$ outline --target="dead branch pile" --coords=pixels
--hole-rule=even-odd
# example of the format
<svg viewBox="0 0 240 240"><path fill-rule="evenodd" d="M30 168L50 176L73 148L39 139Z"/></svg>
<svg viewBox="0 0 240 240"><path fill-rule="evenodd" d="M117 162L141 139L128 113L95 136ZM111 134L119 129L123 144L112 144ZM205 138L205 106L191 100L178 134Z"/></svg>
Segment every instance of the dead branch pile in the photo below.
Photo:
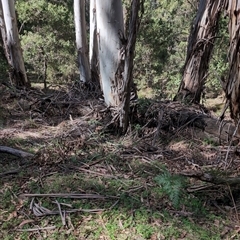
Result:
<svg viewBox="0 0 240 240"><path fill-rule="evenodd" d="M159 130L167 131L173 134L175 134L184 129L190 127L201 131L198 131L200 138L203 132L226 143L230 141L233 136L236 140L240 137L237 132L234 124L230 121L220 121L216 116L212 116L207 109L200 105L190 105L192 106L182 104L179 102L173 102L169 101L161 102L160 101L149 104L148 108L142 112L145 112L141 115L140 111L140 118L145 119L145 127L151 127L156 128Z"/></svg>

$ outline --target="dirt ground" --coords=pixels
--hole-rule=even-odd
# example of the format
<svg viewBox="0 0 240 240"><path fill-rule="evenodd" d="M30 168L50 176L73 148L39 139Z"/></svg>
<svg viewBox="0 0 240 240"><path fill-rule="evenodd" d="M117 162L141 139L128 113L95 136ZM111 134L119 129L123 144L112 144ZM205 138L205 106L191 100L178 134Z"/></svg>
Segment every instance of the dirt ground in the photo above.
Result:
<svg viewBox="0 0 240 240"><path fill-rule="evenodd" d="M164 127L153 123L151 119L158 117L153 112L161 108L161 103L153 100L142 100L139 108L139 120L133 123L125 136L118 136L106 127L111 120L110 114L102 100L87 97L85 91L61 89L60 88L45 92L38 89L27 91L12 91L1 85L0 90L0 146L6 146L32 153L33 157L22 158L6 153L0 153L0 193L2 197L0 208L0 218L2 239L193 239L239 239L239 210L240 206L239 185L240 156L237 143L234 147L228 142L223 142L208 134L202 135L200 130L189 125ZM116 228L111 217L120 207L128 212L126 219L135 219L135 225L126 225L119 219ZM145 223L137 219L134 212L143 207L147 211L148 223L152 231L140 230ZM68 207L67 216L61 215L63 207ZM102 226L100 231L96 226L92 226L92 221ZM166 230L170 225L175 227L172 233ZM178 227L179 223L174 221L188 222L183 226ZM72 203L76 204L78 210L69 207ZM198 235L194 236L194 229L200 229ZM158 212L159 217L153 217L153 212ZM163 117L163 123L170 121ZM82 212L81 218L75 213ZM76 201L80 198L82 206ZM102 214L108 208L107 215ZM55 205L55 210L48 210ZM129 200L132 206L129 210ZM47 207L43 207L45 201ZM166 222L167 216L171 216Z"/></svg>

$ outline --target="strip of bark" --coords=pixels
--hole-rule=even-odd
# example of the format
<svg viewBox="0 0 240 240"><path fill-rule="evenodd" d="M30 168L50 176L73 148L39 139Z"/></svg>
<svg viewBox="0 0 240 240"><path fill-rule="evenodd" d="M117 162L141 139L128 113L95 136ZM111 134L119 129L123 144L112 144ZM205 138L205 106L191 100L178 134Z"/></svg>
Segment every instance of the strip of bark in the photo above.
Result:
<svg viewBox="0 0 240 240"><path fill-rule="evenodd" d="M43 228L39 227L35 228L23 229L16 229L16 231L21 232L31 232L45 230L52 230L56 228L56 226L51 226L47 227L41 227Z"/></svg>
<svg viewBox="0 0 240 240"><path fill-rule="evenodd" d="M112 198L116 198L118 197L110 196L105 196L94 194L84 194L66 193L57 193L55 194L20 194L19 197L59 197L64 198L81 199L101 199Z"/></svg>
<svg viewBox="0 0 240 240"><path fill-rule="evenodd" d="M0 177L1 177L12 174L16 174L20 172L21 170L21 168L19 168L17 169L11 170L6 172L0 173Z"/></svg>

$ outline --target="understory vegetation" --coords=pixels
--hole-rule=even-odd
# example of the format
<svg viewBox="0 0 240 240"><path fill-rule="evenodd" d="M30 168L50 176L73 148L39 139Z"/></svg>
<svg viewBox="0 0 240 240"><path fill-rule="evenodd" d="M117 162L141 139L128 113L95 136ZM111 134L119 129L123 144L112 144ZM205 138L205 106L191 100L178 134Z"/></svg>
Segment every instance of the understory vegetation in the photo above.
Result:
<svg viewBox="0 0 240 240"><path fill-rule="evenodd" d="M0 151L0 238L5 240L18 239L102 239L106 240L177 239L214 239L240 239L239 216L240 201L239 194L239 177L240 161L239 138L227 112L226 117L227 121L222 125L216 120L208 130L204 120L217 119L223 107L222 88L218 80L227 72L227 52L228 40L226 19L222 17L206 84L203 105L186 105L168 100L176 94L182 76L187 44L191 23L197 10L197 1L145 1L141 25L137 41L133 77L138 90L139 99L130 106L137 111L126 135L119 137L111 127L111 114L98 91L81 87L79 83L79 74L76 63L72 1L55 0L23 1L16 0L16 6L21 42L28 75L32 84L31 90L10 88L6 82L9 70L5 61L2 46L0 53L0 146L6 146L33 154L26 157L21 157Z"/></svg>

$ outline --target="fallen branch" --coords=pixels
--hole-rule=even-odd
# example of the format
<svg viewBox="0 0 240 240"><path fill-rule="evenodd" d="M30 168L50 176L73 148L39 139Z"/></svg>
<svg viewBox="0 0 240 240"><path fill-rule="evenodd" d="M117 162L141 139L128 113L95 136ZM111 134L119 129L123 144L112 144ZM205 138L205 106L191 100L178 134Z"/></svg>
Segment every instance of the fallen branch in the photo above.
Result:
<svg viewBox="0 0 240 240"><path fill-rule="evenodd" d="M63 226L67 225L66 224L66 213L74 213L78 212L93 213L97 213L105 211L105 209L78 209L62 210L60 206L61 203L58 203L58 211L56 210L51 210L44 207L39 204L35 203L33 199L30 205L30 209L33 213L35 216L40 217L51 215L60 215L62 222Z"/></svg>
<svg viewBox="0 0 240 240"><path fill-rule="evenodd" d="M16 174L20 172L21 170L21 168L17 168L19 169L14 169L9 171L0 173L0 177L1 177L12 174Z"/></svg>
<svg viewBox="0 0 240 240"><path fill-rule="evenodd" d="M38 227L34 228L22 229L16 229L16 231L21 232L31 232L35 231L48 230L52 230L56 228L56 226L50 226L48 227Z"/></svg>
<svg viewBox="0 0 240 240"><path fill-rule="evenodd" d="M64 209L62 212L61 206L57 200L54 202L57 204L59 212L62 222L63 226L67 225L66 224L66 212Z"/></svg>
<svg viewBox="0 0 240 240"><path fill-rule="evenodd" d="M20 194L19 196L20 198L29 197L57 197L64 198L81 199L100 199L113 198L117 198L119 197L111 196L104 196L96 194L84 194L64 193L57 193L55 194Z"/></svg>
<svg viewBox="0 0 240 240"><path fill-rule="evenodd" d="M6 153L19 157L23 158L28 157L33 157L34 155L28 152L27 152L20 150L5 146L0 146L0 152L5 153Z"/></svg>
<svg viewBox="0 0 240 240"><path fill-rule="evenodd" d="M205 182L211 183L217 185L223 184L232 185L240 184L240 176L232 177L223 177L218 175L214 175L210 173L206 173L202 172L198 171L200 172L183 172L179 174L183 176L195 178Z"/></svg>

